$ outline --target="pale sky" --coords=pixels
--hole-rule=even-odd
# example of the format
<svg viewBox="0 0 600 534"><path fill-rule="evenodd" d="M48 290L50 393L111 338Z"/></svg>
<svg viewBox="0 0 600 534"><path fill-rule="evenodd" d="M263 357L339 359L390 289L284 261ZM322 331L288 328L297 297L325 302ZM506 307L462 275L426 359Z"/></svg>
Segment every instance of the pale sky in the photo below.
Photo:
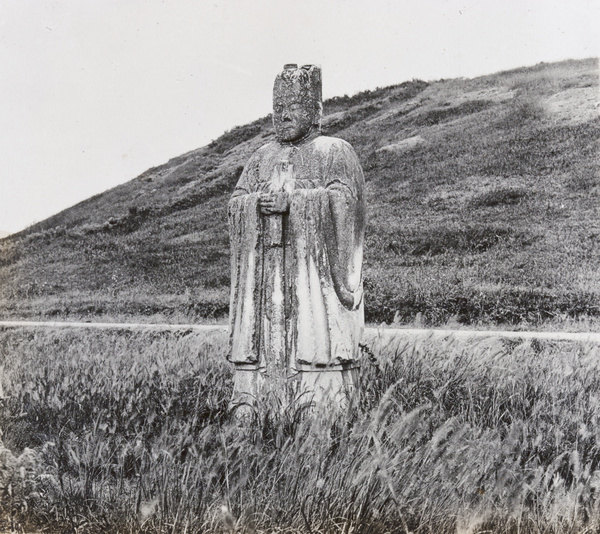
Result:
<svg viewBox="0 0 600 534"><path fill-rule="evenodd" d="M324 98L398 83L415 78L427 80L476 76L536 63L599 56L600 1L596 0L195 0L0 0L0 230L14 232L95 194L136 177L150 167L210 142L226 130L270 113L273 78L285 63L314 63L322 65Z"/></svg>

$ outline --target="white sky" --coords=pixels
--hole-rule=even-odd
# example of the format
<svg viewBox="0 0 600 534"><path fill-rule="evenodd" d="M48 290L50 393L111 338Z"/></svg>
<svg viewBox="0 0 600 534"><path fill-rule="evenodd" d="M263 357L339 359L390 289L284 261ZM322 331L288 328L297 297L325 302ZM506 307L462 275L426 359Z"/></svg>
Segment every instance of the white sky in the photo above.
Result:
<svg viewBox="0 0 600 534"><path fill-rule="evenodd" d="M270 112L272 81L284 63L318 63L323 67L324 98L418 78L429 80L462 76L470 77L545 61L599 56L600 1L596 0L307 0L0 0L0 230L14 232L91 196L137 176L147 168L204 145L231 127L249 122Z"/></svg>

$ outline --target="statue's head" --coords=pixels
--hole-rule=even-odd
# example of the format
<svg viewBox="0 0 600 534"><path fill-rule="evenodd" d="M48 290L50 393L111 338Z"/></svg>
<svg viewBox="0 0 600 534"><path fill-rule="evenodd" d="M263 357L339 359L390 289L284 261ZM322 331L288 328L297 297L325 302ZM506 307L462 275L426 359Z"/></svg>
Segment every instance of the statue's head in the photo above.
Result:
<svg viewBox="0 0 600 534"><path fill-rule="evenodd" d="M321 125L322 105L321 100L322 96L321 68L314 65L305 65L299 68L294 64L284 65L284 70L276 76L273 91L273 122L277 139L284 142L296 142L316 131L320 131Z"/></svg>

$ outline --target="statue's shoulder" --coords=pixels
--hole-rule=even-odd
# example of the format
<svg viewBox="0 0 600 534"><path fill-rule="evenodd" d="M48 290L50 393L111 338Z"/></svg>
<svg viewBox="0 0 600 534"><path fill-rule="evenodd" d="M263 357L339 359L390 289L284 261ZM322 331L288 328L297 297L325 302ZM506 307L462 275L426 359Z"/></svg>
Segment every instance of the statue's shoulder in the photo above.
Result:
<svg viewBox="0 0 600 534"><path fill-rule="evenodd" d="M318 137L313 141L316 149L322 152L335 153L342 155L346 155L350 157L356 157L356 154L352 146L346 141L340 138L325 136L323 135Z"/></svg>
<svg viewBox="0 0 600 534"><path fill-rule="evenodd" d="M250 156L249 161L260 161L265 157L272 154L279 149L279 145L276 141L272 141L263 145L254 151Z"/></svg>
<svg viewBox="0 0 600 534"><path fill-rule="evenodd" d="M275 140L271 140L257 149L255 153L263 155L271 154L274 152L280 151L282 148L281 144Z"/></svg>

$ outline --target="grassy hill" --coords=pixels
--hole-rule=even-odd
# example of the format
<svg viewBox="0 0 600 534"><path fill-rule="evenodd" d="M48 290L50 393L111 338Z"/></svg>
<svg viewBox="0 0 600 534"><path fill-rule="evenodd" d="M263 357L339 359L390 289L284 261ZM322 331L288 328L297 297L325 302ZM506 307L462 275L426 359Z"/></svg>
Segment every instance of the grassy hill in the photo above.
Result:
<svg viewBox="0 0 600 534"><path fill-rule="evenodd" d="M348 140L356 149L366 174L369 214L365 274L367 320L405 323L417 320L425 324L525 324L538 326L551 322L596 321L600 315L600 183L599 173L598 59L537 65L473 79L440 80L431 84L417 80L324 102L324 133ZM235 128L208 145L178 157L122 185L87 200L0 242L0 317L103 319L201 320L224 317L228 310L229 260L226 209L228 197L251 153L274 137L270 116Z"/></svg>

